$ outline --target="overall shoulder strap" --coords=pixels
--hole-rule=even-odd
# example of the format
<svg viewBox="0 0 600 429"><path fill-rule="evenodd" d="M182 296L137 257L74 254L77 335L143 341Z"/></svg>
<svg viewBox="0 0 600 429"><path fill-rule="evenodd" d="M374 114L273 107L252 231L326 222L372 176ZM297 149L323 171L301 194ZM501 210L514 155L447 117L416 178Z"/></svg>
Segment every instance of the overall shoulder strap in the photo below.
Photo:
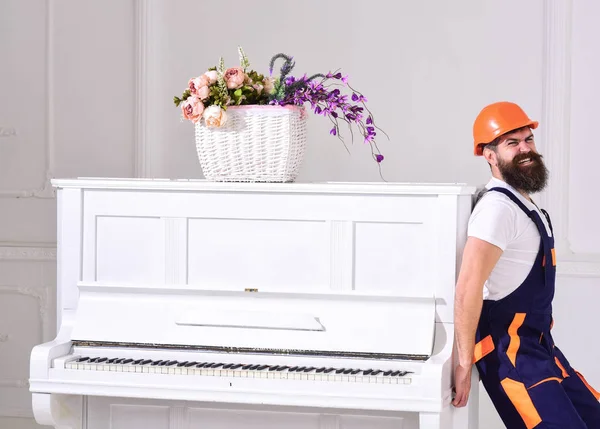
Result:
<svg viewBox="0 0 600 429"><path fill-rule="evenodd" d="M552 223L549 215L545 209L540 208L540 211L543 213L547 220L550 230L554 235Z"/></svg>
<svg viewBox="0 0 600 429"><path fill-rule="evenodd" d="M489 191L496 191L505 194L531 218L532 216L532 211L527 208L510 190L500 187L494 187L489 189Z"/></svg>

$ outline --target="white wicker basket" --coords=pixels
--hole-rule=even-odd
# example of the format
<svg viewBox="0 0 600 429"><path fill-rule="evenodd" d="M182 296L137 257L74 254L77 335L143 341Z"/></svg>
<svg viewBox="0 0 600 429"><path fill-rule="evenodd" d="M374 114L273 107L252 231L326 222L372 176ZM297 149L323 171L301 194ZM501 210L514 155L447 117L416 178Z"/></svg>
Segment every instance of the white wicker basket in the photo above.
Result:
<svg viewBox="0 0 600 429"><path fill-rule="evenodd" d="M212 181L253 182L294 182L305 153L306 139L306 124L307 116L304 107L292 106L249 105L247 106L228 106L226 123L220 127L207 127L202 119L195 126L195 138L198 157L205 178Z"/></svg>

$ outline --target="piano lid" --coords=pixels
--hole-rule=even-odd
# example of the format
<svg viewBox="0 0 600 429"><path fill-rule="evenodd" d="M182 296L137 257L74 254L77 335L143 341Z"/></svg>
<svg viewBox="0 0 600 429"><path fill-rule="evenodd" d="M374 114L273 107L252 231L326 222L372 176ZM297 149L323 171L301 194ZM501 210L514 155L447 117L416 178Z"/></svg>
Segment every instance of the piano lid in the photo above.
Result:
<svg viewBox="0 0 600 429"><path fill-rule="evenodd" d="M435 313L434 297L423 296L397 296L343 292L305 293L216 290L210 290L178 285L168 286L162 285L116 284L98 283L79 283L80 295L72 339L82 345L126 346L166 348L189 348L229 352L313 355L386 359L426 359L431 355L434 341Z"/></svg>

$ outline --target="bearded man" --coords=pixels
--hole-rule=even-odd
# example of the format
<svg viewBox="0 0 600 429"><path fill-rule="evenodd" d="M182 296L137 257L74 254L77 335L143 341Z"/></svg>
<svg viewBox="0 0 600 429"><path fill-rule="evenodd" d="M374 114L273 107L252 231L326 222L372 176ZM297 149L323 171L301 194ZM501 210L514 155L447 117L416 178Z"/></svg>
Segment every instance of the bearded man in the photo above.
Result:
<svg viewBox="0 0 600 429"><path fill-rule="evenodd" d="M454 383L455 395L453 406L464 407L468 400L472 367L476 365L482 383L507 429L542 428L600 429L600 395L570 363L555 344L551 334L553 323L552 308L555 286L556 263L552 225L548 213L537 206L530 195L545 189L549 173L536 147L533 132L539 126L518 105L510 102L498 102L485 107L478 115L473 125L474 153L488 161L492 175L483 195L476 203L469 221L468 235L455 293L455 330L458 358Z"/></svg>

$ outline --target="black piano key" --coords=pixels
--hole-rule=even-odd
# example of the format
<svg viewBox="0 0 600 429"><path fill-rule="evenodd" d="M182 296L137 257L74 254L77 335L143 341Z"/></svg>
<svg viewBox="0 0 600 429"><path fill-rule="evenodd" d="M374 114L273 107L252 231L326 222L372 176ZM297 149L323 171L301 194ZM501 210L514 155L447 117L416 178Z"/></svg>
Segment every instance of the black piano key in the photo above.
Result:
<svg viewBox="0 0 600 429"><path fill-rule="evenodd" d="M199 362L196 366L196 368L200 368L207 367L208 365L208 363L204 362L200 363Z"/></svg>
<svg viewBox="0 0 600 429"><path fill-rule="evenodd" d="M84 362L89 360L91 358L87 357L82 357L78 359L77 362Z"/></svg>
<svg viewBox="0 0 600 429"><path fill-rule="evenodd" d="M195 365L199 363L194 361L192 362L187 362L185 365L185 367L190 367Z"/></svg>
<svg viewBox="0 0 600 429"><path fill-rule="evenodd" d="M399 376L403 376L409 373L412 373L409 371L399 371L401 372L397 375Z"/></svg>
<svg viewBox="0 0 600 429"><path fill-rule="evenodd" d="M115 362L115 361L119 359L117 358L110 358L112 359L108 359L107 362L108 363L110 364Z"/></svg>
<svg viewBox="0 0 600 429"><path fill-rule="evenodd" d="M132 362L133 365L137 365L141 363L141 361L142 363L144 359L139 359Z"/></svg>
<svg viewBox="0 0 600 429"><path fill-rule="evenodd" d="M369 369L367 370L366 370L362 373L365 375L369 375L372 371L373 373L373 369Z"/></svg>
<svg viewBox="0 0 600 429"><path fill-rule="evenodd" d="M321 372L325 371L325 367L320 367L322 368L317 368L316 371L317 373L321 373Z"/></svg>
<svg viewBox="0 0 600 429"><path fill-rule="evenodd" d="M391 372L391 374L389 375L393 376L396 376L400 374L398 373L402 372L398 370L396 371Z"/></svg>
<svg viewBox="0 0 600 429"><path fill-rule="evenodd" d="M352 373L353 375L358 373L362 371L359 369L354 369L351 371L351 375Z"/></svg>
<svg viewBox="0 0 600 429"><path fill-rule="evenodd" d="M270 366L268 365L262 365L258 367L257 370L260 371L264 370Z"/></svg>
<svg viewBox="0 0 600 429"><path fill-rule="evenodd" d="M343 374L348 374L352 372L354 370L351 368L345 370L344 369Z"/></svg>
<svg viewBox="0 0 600 429"><path fill-rule="evenodd" d="M242 366L242 369L247 370L248 370L254 365L250 364L246 364Z"/></svg>
<svg viewBox="0 0 600 429"><path fill-rule="evenodd" d="M244 364L236 364L232 366L231 369L237 369L244 366L242 365Z"/></svg>
<svg viewBox="0 0 600 429"><path fill-rule="evenodd" d="M289 372L296 372L294 371L298 370L299 367L298 366L294 366L294 367L289 368Z"/></svg>
<svg viewBox="0 0 600 429"><path fill-rule="evenodd" d="M373 376L378 374L382 372L381 370L376 370L372 372L371 375L373 375Z"/></svg>
<svg viewBox="0 0 600 429"><path fill-rule="evenodd" d="M280 365L273 365L275 366L271 366L267 369L270 371L273 371L278 370L279 366Z"/></svg>
<svg viewBox="0 0 600 429"><path fill-rule="evenodd" d="M254 365L252 365L247 369L251 370L255 370L261 365L256 364Z"/></svg>
<svg viewBox="0 0 600 429"><path fill-rule="evenodd" d="M346 369L344 368L340 368L335 371L337 374L341 373Z"/></svg>
<svg viewBox="0 0 600 429"><path fill-rule="evenodd" d="M176 364L178 365L176 366L181 367L187 364L190 361L183 361Z"/></svg>
<svg viewBox="0 0 600 429"><path fill-rule="evenodd" d="M303 371L306 372L310 372L316 369L315 367L308 367Z"/></svg>
<svg viewBox="0 0 600 429"><path fill-rule="evenodd" d="M164 361L161 360L157 360L159 361L155 361L150 364L153 366L155 366L160 364Z"/></svg>
<svg viewBox="0 0 600 429"><path fill-rule="evenodd" d="M119 358L117 359L116 359L114 363L117 364L122 364L125 359L126 358Z"/></svg>
<svg viewBox="0 0 600 429"><path fill-rule="evenodd" d="M223 365L223 363L216 363L212 365L212 368L217 368Z"/></svg>
<svg viewBox="0 0 600 429"><path fill-rule="evenodd" d="M146 365L152 362L152 360L148 359L144 360L139 364L142 365Z"/></svg>
<svg viewBox="0 0 600 429"><path fill-rule="evenodd" d="M96 357L92 358L89 360L89 363L95 363L98 358Z"/></svg>
<svg viewBox="0 0 600 429"><path fill-rule="evenodd" d="M277 371L282 371L289 368L289 366L279 366L277 369Z"/></svg>
<svg viewBox="0 0 600 429"><path fill-rule="evenodd" d="M166 366L172 366L176 364L177 364L178 361L174 360L168 362L167 361Z"/></svg>
<svg viewBox="0 0 600 429"><path fill-rule="evenodd" d="M104 358L99 358L97 361L97 363L101 363L108 360L108 358L106 357L102 357Z"/></svg>
<svg viewBox="0 0 600 429"><path fill-rule="evenodd" d="M163 361L159 363L159 366L165 366L170 362L167 360L163 360Z"/></svg>
<svg viewBox="0 0 600 429"><path fill-rule="evenodd" d="M228 369L232 367L234 365L231 363L227 363L229 364L225 364L223 367L223 369Z"/></svg>
<svg viewBox="0 0 600 429"><path fill-rule="evenodd" d="M325 373L329 373L335 370L335 368L331 367L324 370Z"/></svg>
<svg viewBox="0 0 600 429"><path fill-rule="evenodd" d="M126 359L122 362L120 363L124 364L127 364L133 362L133 359L129 358L131 359Z"/></svg>
<svg viewBox="0 0 600 429"><path fill-rule="evenodd" d="M388 376L391 375L392 371L393 370L388 370L383 373L384 376Z"/></svg>
<svg viewBox="0 0 600 429"><path fill-rule="evenodd" d="M307 368L304 366L297 368L296 372L297 370L297 372L301 372L305 370Z"/></svg>

